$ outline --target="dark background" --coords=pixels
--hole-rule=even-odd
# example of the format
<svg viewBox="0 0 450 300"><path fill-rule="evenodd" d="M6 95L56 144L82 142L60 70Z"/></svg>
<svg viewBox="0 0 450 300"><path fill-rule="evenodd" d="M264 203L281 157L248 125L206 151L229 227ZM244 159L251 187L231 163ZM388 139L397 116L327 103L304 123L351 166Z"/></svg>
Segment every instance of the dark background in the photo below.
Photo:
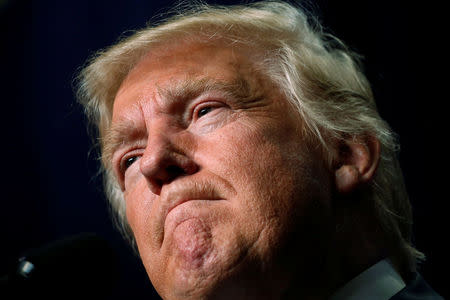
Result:
<svg viewBox="0 0 450 300"><path fill-rule="evenodd" d="M95 152L89 153L92 145L87 133L82 110L75 102L72 83L77 70L94 51L112 44L123 31L144 27L151 16L171 6L175 1L92 1L84 0L70 1L44 0L38 1L0 0L0 81L1 159L0 252L0 275L4 274L8 265L25 250L81 232L95 232L107 239L118 254L120 275L119 282L112 288L111 299L136 299L140 296L158 299L140 263L113 227L108 214L108 208L101 190L101 179L95 174L98 166ZM448 240L447 207L448 196L447 151L448 130L445 113L448 96L443 92L448 86L448 75L444 68L448 55L445 17L432 1L355 1L311 0L306 6L317 14L328 29L365 57L366 72L372 84L381 114L399 135L401 144L400 160L413 206L415 219L415 245L428 256L428 260L421 268L422 275L440 293L447 298L449 294L446 273L448 257L444 248ZM238 1L216 1L211 3L229 4Z"/></svg>

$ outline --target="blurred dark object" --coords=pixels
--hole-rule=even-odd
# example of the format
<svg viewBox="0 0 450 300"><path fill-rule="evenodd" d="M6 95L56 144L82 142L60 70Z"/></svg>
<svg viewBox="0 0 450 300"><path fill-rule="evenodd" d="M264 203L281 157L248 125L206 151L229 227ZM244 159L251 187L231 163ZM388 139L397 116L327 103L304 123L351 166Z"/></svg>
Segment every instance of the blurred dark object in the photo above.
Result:
<svg viewBox="0 0 450 300"><path fill-rule="evenodd" d="M108 299L117 274L115 255L107 242L95 234L85 233L54 242L39 248L31 250L20 257L16 263L12 265L9 274L1 278L1 291L0 298L4 299L6 293L6 299L91 299Z"/></svg>

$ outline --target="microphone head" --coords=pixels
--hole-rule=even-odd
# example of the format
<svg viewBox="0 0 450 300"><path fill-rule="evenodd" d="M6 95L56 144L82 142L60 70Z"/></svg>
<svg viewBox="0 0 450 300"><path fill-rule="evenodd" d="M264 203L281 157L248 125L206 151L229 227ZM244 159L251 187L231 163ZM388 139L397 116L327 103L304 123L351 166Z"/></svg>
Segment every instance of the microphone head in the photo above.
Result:
<svg viewBox="0 0 450 300"><path fill-rule="evenodd" d="M26 253L20 258L15 271L12 275L10 291L16 298L28 299L32 297L42 296L46 299L105 299L110 293L117 274L117 268L115 256L107 241L94 234L86 233L56 241L39 248L33 249Z"/></svg>

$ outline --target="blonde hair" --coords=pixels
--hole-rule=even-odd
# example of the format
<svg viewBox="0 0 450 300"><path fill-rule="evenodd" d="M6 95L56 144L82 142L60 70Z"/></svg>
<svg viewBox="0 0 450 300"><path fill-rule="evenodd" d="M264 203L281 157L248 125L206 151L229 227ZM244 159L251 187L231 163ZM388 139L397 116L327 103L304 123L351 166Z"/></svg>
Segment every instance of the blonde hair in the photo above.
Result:
<svg viewBox="0 0 450 300"><path fill-rule="evenodd" d="M388 125L378 114L369 83L361 70L358 57L336 38L324 32L318 22L306 16L303 10L286 3L277 1L264 1L248 5L223 7L200 4L192 5L156 26L149 26L120 41L115 45L96 54L79 75L78 96L90 120L97 128L102 150L105 146L101 141L110 126L114 99L122 81L143 56L159 45L179 40L188 40L205 43L214 43L220 39L231 45L252 47L258 51L257 68L275 83L298 111L304 120L306 133L318 141L329 154L328 160L332 162L335 151L329 141L371 136L377 138L381 145L381 156L378 169L367 193L376 216L389 242L394 245L397 262L403 269L415 271L416 261L424 260L424 255L411 245L412 214L397 157L398 145L394 134ZM133 236L126 220L123 196L107 159L103 158L105 190L123 233L133 242Z"/></svg>

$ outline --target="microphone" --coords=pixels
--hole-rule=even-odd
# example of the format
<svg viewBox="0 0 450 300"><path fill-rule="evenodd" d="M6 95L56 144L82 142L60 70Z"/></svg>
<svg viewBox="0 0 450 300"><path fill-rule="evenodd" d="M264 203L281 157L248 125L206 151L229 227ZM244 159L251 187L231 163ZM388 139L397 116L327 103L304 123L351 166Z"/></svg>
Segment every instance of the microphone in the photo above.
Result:
<svg viewBox="0 0 450 300"><path fill-rule="evenodd" d="M117 266L114 254L107 241L92 233L85 233L53 242L37 249L32 249L19 258L17 263L11 270L8 275L1 278L0 283L0 298L4 299L2 295L4 290L9 298L5 299L28 299L44 297L41 299L105 299L109 296L117 274Z"/></svg>

